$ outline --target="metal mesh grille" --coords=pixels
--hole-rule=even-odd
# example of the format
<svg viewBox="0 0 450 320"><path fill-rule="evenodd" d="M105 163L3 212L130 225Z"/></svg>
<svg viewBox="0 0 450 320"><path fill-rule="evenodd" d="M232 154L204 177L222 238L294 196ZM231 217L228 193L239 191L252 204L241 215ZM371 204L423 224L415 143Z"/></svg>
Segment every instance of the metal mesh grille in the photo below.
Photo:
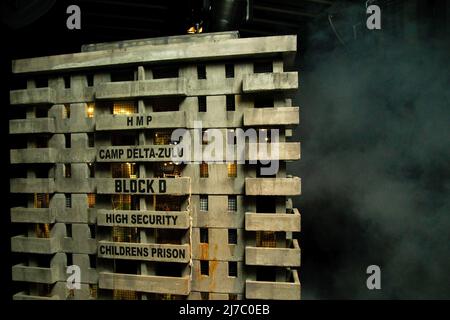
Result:
<svg viewBox="0 0 450 320"><path fill-rule="evenodd" d="M228 196L228 211L237 211L237 200L236 196Z"/></svg>
<svg viewBox="0 0 450 320"><path fill-rule="evenodd" d="M208 211L208 196L200 196L200 211Z"/></svg>
<svg viewBox="0 0 450 320"><path fill-rule="evenodd" d="M49 194L43 193L35 193L34 196L34 208L48 208L49 206Z"/></svg>
<svg viewBox="0 0 450 320"><path fill-rule="evenodd" d="M137 228L133 228L125 227L114 226L112 229L112 234L114 243L115 242L128 242L135 243L139 242Z"/></svg>
<svg viewBox="0 0 450 320"><path fill-rule="evenodd" d="M126 290L115 289L113 292L113 299L116 300L138 300L138 293L134 291Z"/></svg>
<svg viewBox="0 0 450 320"><path fill-rule="evenodd" d="M136 106L134 101L119 101L113 103L113 114L121 115L125 115L129 114L136 113Z"/></svg>
<svg viewBox="0 0 450 320"><path fill-rule="evenodd" d="M133 209L132 196L127 194L116 194L112 195L112 209L115 210L129 210Z"/></svg>
<svg viewBox="0 0 450 320"><path fill-rule="evenodd" d="M226 165L228 166L227 167L228 177L237 177L237 164L235 163L230 163Z"/></svg>
<svg viewBox="0 0 450 320"><path fill-rule="evenodd" d="M276 247L276 233L271 231L258 231L260 232L256 232L256 246L259 247Z"/></svg>
<svg viewBox="0 0 450 320"><path fill-rule="evenodd" d="M96 195L92 193L88 194L87 193L88 201L88 206L89 208L93 208L95 207L96 199Z"/></svg>

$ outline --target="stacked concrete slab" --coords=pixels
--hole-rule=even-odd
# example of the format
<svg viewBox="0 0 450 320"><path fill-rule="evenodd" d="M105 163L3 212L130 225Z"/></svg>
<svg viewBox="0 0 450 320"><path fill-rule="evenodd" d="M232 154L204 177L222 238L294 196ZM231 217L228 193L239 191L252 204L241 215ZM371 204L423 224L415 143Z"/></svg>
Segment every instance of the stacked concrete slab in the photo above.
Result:
<svg viewBox="0 0 450 320"><path fill-rule="evenodd" d="M22 141L14 146L10 155L13 171L10 186L18 201L11 211L11 221L23 232L11 238L11 248L23 261L12 267L13 280L18 282L23 290L14 295L16 299L300 299L300 247L293 235L300 231L300 213L292 204L291 197L300 195L300 179L286 173L286 162L300 159L300 143L289 141L294 127L299 123L299 108L292 105L291 97L298 87L298 74L288 70L297 47L295 35L240 39L236 31L85 45L80 53L16 60L12 64L13 73L27 80L25 87L10 91L11 108L17 111L9 122L12 141ZM225 137L238 128L279 129L280 134L278 143L280 167L276 175L266 177L259 174L260 166L249 160L268 160L246 154L247 163L198 162L174 163L169 156L143 156L145 149L168 150L181 141L159 141L158 134L184 128L194 136L198 120L204 129L219 129ZM75 289L67 285L69 264L80 267L80 287ZM176 174L168 174L165 167L175 167ZM129 172L119 176L114 172L118 169ZM177 202L175 210L171 201ZM207 149L209 140L202 147Z"/></svg>

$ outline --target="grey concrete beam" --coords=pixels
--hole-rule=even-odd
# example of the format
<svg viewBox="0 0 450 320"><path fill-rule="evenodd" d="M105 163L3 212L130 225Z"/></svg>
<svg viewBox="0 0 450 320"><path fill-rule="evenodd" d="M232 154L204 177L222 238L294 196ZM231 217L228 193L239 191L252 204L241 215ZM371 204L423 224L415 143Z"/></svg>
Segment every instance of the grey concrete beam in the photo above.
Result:
<svg viewBox="0 0 450 320"><path fill-rule="evenodd" d="M96 117L95 131L117 130L138 129L167 128L182 128L186 126L186 119L184 111L177 111L175 112L151 112L144 114L120 115L103 115Z"/></svg>
<svg viewBox="0 0 450 320"><path fill-rule="evenodd" d="M244 229L236 229L237 237L237 244L230 244L228 241L228 228L208 228L208 243L201 243L196 240L193 241L192 248L192 253L193 259L217 261L244 261L244 241ZM192 239L200 239L200 232L198 228L192 228Z"/></svg>
<svg viewBox="0 0 450 320"><path fill-rule="evenodd" d="M188 295L190 291L190 281L189 276L179 277L152 276L144 275L137 275L103 272L99 272L99 288L104 289L108 289L115 290L113 289L128 290L142 292L166 294Z"/></svg>
<svg viewBox="0 0 450 320"><path fill-rule="evenodd" d="M14 149L10 150L10 158L11 164L26 163L52 163L56 162L57 155L58 153L56 149L52 148L30 148L26 149Z"/></svg>
<svg viewBox="0 0 450 320"><path fill-rule="evenodd" d="M15 207L11 209L11 222L20 223L55 223L55 211L51 208L33 208Z"/></svg>
<svg viewBox="0 0 450 320"><path fill-rule="evenodd" d="M280 160L291 161L300 159L300 142L272 142L270 143L248 143L245 150L246 154L245 159L248 160Z"/></svg>
<svg viewBox="0 0 450 320"><path fill-rule="evenodd" d="M9 121L9 134L24 134L45 133L55 133L55 119L51 118L35 118L33 119L15 119Z"/></svg>
<svg viewBox="0 0 450 320"><path fill-rule="evenodd" d="M245 212L245 231L259 231L290 232L300 232L300 226L301 220L300 214L296 208L295 214L281 213L257 213Z"/></svg>
<svg viewBox="0 0 450 320"><path fill-rule="evenodd" d="M13 281L21 281L37 283L51 284L55 283L59 281L66 281L65 267L67 263L65 254L61 253L57 253L54 257L51 258L50 268L42 267L29 266L24 264L17 264L12 267L12 277Z"/></svg>
<svg viewBox="0 0 450 320"><path fill-rule="evenodd" d="M101 83L96 88L95 95L96 99L134 98L141 97L175 96L186 96L186 80L183 78L177 78L175 79L165 79L147 80Z"/></svg>
<svg viewBox="0 0 450 320"><path fill-rule="evenodd" d="M165 194L182 195L190 193L190 179L185 177L178 177L180 178L158 179L160 178L148 179L132 179L114 178L116 179L108 178L99 178L95 179L98 194ZM117 188L121 188L119 192Z"/></svg>
<svg viewBox="0 0 450 320"><path fill-rule="evenodd" d="M192 290L204 292L210 292L226 294L233 293L237 294L239 293L243 293L245 284L244 267L244 263L241 261L237 262L237 268L239 275L238 277L230 277L228 273L228 261L222 261L212 260L208 261L209 265L209 275L202 275L200 271L200 260L193 260Z"/></svg>
<svg viewBox="0 0 450 320"><path fill-rule="evenodd" d="M293 239L292 247L288 248L279 248L253 247L247 246L245 249L245 261L246 265L272 266L291 267L300 267L300 250L297 239Z"/></svg>
<svg viewBox="0 0 450 320"><path fill-rule="evenodd" d="M278 195L282 196L297 195L301 195L301 179L297 177L290 178L245 178L245 195Z"/></svg>
<svg viewBox="0 0 450 320"><path fill-rule="evenodd" d="M178 229L185 229L189 228L189 211L158 211L138 210L140 211L132 210L117 210L97 209L97 225L102 226L111 226L109 227L118 226L128 227L151 228Z"/></svg>
<svg viewBox="0 0 450 320"><path fill-rule="evenodd" d="M51 193L55 192L55 182L53 178L14 178L10 180L10 192L13 193Z"/></svg>
<svg viewBox="0 0 450 320"><path fill-rule="evenodd" d="M246 280L245 293L246 299L253 299L276 300L300 300L300 294L301 286L298 277L297 271L293 269L292 274L293 272L294 282L272 282L260 281Z"/></svg>
<svg viewBox="0 0 450 320"><path fill-rule="evenodd" d="M101 258L112 259L137 260L142 261L151 261L168 262L185 263L189 262L190 256L190 245L188 244L177 245L173 244L159 244L137 243L122 242L98 241L97 252L97 257Z"/></svg>
<svg viewBox="0 0 450 320"><path fill-rule="evenodd" d="M112 42L98 43L83 45L81 49L82 52L86 52L102 50L108 50L148 45L162 45L180 43L196 43L215 42L230 39L235 39L239 38L239 31L226 31L224 32L206 33L194 34L178 35L167 37L161 37L141 39Z"/></svg>
<svg viewBox="0 0 450 320"><path fill-rule="evenodd" d="M11 251L14 252L35 253L44 254L52 254L57 252L62 251L60 239L55 237L49 238L43 238L20 236L15 236L11 238Z"/></svg>
<svg viewBox="0 0 450 320"><path fill-rule="evenodd" d="M18 293L13 295L13 300L30 300L34 301L36 300L45 301L60 300L59 296L55 295L49 296L44 296L30 295L24 292L20 292Z"/></svg>
<svg viewBox="0 0 450 320"><path fill-rule="evenodd" d="M47 87L45 88L35 88L31 89L11 90L10 93L10 104L13 105L42 104L51 104L55 103L56 99L56 92L51 88Z"/></svg>
<svg viewBox="0 0 450 320"><path fill-rule="evenodd" d="M284 54L295 54L297 46L296 41L296 36L271 36L269 37L233 39L212 43L182 43L154 46L141 46L122 49L86 52L25 59L14 60L12 64L12 69L13 73L22 73L45 72L51 71L55 72L79 70L97 67L102 67L122 65L132 65L154 63L164 63L174 61L195 61L219 59L232 59L250 57L265 57Z"/></svg>
<svg viewBox="0 0 450 320"><path fill-rule="evenodd" d="M70 148L65 150L65 152L60 152L55 148L30 148L26 149L14 149L10 150L10 158L11 164L28 163L82 163L93 162L95 159L95 154L96 150L93 148L88 148L80 150L75 148Z"/></svg>
<svg viewBox="0 0 450 320"><path fill-rule="evenodd" d="M279 91L284 90L290 91L298 89L298 72L284 72L282 73L261 73L244 75L242 91L245 93L255 93L267 91Z"/></svg>
<svg viewBox="0 0 450 320"><path fill-rule="evenodd" d="M276 125L280 125L293 126L299 124L299 107L282 107L280 108L249 108L244 110L243 120L244 126L253 126Z"/></svg>

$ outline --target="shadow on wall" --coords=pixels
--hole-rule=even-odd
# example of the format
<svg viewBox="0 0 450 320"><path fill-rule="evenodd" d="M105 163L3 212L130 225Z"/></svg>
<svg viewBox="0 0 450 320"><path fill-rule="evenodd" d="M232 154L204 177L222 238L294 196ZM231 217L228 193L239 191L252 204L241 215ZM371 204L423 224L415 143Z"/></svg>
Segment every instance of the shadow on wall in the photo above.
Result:
<svg viewBox="0 0 450 320"><path fill-rule="evenodd" d="M294 200L302 213L302 231L300 235L302 254L301 278L303 299L332 299L337 298L360 299L385 299L450 298L450 238L450 132L450 68L448 63L450 48L450 23L449 4L439 4L442 8L428 7L421 1L404 1L402 9L382 9L383 29L375 34L368 33L346 44L329 48L336 40L326 19L316 22L304 61L307 72L300 72L300 91L297 101L301 109L301 122L294 139L302 141L302 159L287 170L302 178L303 195ZM381 290L368 290L366 286L366 268L373 263L381 268Z"/></svg>

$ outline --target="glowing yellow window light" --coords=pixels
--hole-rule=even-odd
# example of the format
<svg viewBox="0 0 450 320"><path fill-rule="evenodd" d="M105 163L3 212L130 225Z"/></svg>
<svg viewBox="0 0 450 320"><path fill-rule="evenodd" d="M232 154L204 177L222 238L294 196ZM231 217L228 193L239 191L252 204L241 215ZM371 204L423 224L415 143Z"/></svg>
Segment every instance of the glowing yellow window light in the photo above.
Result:
<svg viewBox="0 0 450 320"><path fill-rule="evenodd" d="M134 102L132 101L120 101L118 102L114 102L113 105L113 114L118 115L128 115L134 113L136 113L136 106Z"/></svg>
<svg viewBox="0 0 450 320"><path fill-rule="evenodd" d="M89 118L93 118L94 116L95 104L92 102L88 103L87 104L87 117Z"/></svg>

